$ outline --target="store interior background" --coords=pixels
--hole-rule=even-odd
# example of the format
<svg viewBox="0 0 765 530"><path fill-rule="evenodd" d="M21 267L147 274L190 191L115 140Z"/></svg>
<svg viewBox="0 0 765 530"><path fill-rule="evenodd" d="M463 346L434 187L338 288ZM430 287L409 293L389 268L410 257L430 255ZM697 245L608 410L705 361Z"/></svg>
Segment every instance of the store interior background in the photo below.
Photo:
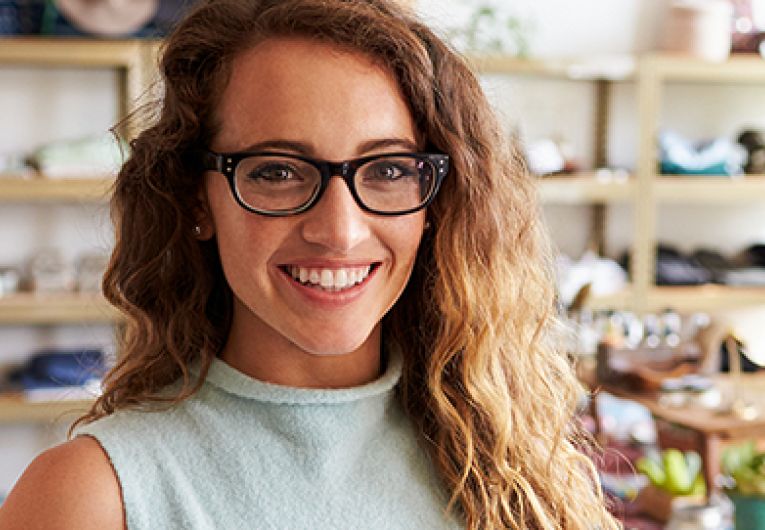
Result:
<svg viewBox="0 0 765 530"><path fill-rule="evenodd" d="M2 66L0 70L0 149L4 153L24 152L49 142L104 133L116 122L115 77L111 71L67 68L43 69ZM618 61L656 49L668 0L499 0L493 3L534 24L529 40L530 57L553 58L589 56ZM582 166L592 165L595 89L590 83L538 79L486 77L487 93L509 127L517 128L524 143L543 138L565 139ZM21 264L30 255L43 247L58 247L69 260L93 249L107 251L112 243L107 205L32 205L4 203L0 206L0 265ZM695 139L723 136L734 138L743 127L765 128L765 100L762 87L691 86L679 85L668 89L665 121L682 134ZM661 210L661 240L687 253L703 245L731 255L754 243L765 243L765 208L755 202L741 205L709 206L675 206ZM73 347L96 345L111 348L111 326L86 325L37 328L7 326L0 342L0 365L18 362L32 351L46 346ZM27 463L40 451L65 437L66 425L4 425L0 427L0 497L8 491ZM614 84L608 143L608 160L611 167L634 169L638 150L636 84L627 81ZM545 206L545 217L558 250L574 259L579 259L587 248L590 232L590 212L588 206ZM472 4L462 0L418 0L416 8L428 22L444 31L464 24ZM616 258L628 248L634 232L631 207L615 205L607 208L607 257Z"/></svg>

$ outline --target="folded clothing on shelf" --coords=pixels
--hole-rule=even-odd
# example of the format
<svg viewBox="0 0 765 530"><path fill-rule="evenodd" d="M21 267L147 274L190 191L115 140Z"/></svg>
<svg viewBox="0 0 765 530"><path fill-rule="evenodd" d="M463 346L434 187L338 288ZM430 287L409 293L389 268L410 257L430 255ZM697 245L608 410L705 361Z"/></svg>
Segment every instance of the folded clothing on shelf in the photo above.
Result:
<svg viewBox="0 0 765 530"><path fill-rule="evenodd" d="M755 244L748 247L733 257L727 257L715 250L703 248L698 249L687 255L667 244L658 244L657 249L655 267L655 284L659 286L697 286L711 283L730 286L747 286L758 287L765 286L765 244ZM631 256L626 252L618 262L629 271Z"/></svg>
<svg viewBox="0 0 765 530"><path fill-rule="evenodd" d="M40 351L32 355L24 365L10 372L9 377L9 388L26 394L38 391L84 388L90 389L97 385L105 372L105 355L101 349L85 349L63 350L50 349Z"/></svg>
<svg viewBox="0 0 765 530"><path fill-rule="evenodd" d="M720 137L698 142L694 142L673 131L662 131L659 136L659 144L661 155L660 165L661 175L718 175L737 176L743 174L742 164L746 158L746 154L739 144L724 137Z"/></svg>
<svg viewBox="0 0 765 530"><path fill-rule="evenodd" d="M685 256L675 249L664 245L659 245L657 250L656 271L656 284L662 286L687 286L702 285L712 281L712 275L709 270L704 267L694 258Z"/></svg>

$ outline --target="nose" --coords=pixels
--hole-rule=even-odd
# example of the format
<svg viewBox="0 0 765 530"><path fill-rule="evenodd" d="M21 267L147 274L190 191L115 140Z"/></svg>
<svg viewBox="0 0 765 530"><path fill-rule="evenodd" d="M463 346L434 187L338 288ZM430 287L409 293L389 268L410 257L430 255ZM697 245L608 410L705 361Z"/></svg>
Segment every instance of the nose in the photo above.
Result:
<svg viewBox="0 0 765 530"><path fill-rule="evenodd" d="M361 209L355 201L346 183L340 177L332 177L321 199L309 210L302 215L306 216L302 225L302 235L306 241L320 245L329 250L340 253L348 252L370 236L371 232L368 223L368 214Z"/></svg>

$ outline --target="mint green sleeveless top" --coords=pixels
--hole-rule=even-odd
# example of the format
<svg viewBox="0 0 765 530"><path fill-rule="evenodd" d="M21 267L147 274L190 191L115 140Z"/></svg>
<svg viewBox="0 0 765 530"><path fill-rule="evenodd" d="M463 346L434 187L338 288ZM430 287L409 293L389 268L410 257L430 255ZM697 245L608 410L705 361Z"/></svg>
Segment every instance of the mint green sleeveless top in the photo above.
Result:
<svg viewBox="0 0 765 530"><path fill-rule="evenodd" d="M401 358L393 357L381 379L361 387L339 390L314 390L278 386L254 380L216 358L202 387L194 397L162 412L121 411L77 430L77 434L94 436L108 454L121 486L128 530L182 529L186 530L291 529L418 530L464 528L457 518L446 514L447 497L414 430L395 397L394 388L401 375Z"/></svg>

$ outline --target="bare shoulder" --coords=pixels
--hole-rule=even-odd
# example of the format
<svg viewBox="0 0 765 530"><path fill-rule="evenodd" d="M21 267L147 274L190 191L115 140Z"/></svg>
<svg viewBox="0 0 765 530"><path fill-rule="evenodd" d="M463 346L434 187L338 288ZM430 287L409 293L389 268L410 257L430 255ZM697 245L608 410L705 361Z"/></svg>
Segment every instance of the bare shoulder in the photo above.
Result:
<svg viewBox="0 0 765 530"><path fill-rule="evenodd" d="M56 528L67 529L125 529L125 522L120 487L108 457L95 439L90 437L79 437L41 453L27 468L16 484L6 500L0 507L0 526L3 530Z"/></svg>

